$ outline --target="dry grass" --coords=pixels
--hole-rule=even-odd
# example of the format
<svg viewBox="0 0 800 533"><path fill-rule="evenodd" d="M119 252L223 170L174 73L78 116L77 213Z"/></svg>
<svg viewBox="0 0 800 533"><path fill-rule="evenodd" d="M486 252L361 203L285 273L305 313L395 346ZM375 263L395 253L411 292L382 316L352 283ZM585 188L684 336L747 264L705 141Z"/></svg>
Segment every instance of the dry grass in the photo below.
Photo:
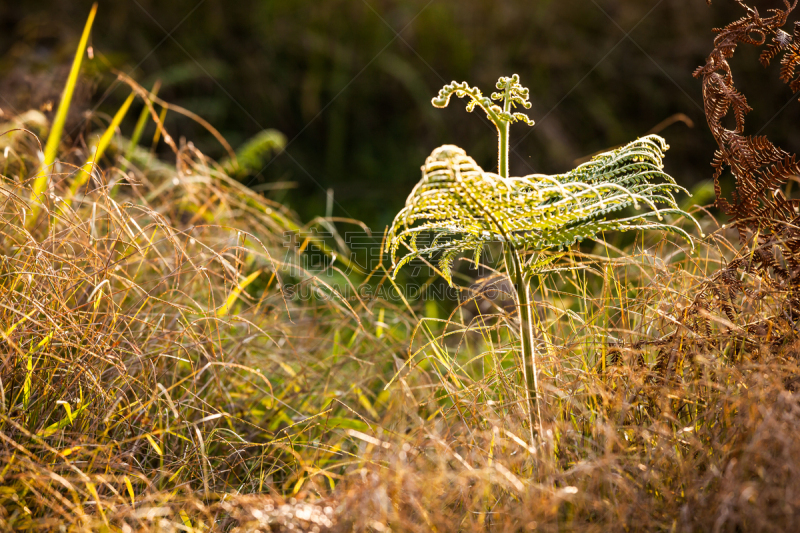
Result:
<svg viewBox="0 0 800 533"><path fill-rule="evenodd" d="M800 422L798 346L792 323L786 320L785 294L764 294L757 278L742 280L750 295L734 303L739 324L730 323L711 297L703 297L730 246L721 230L713 233L693 254L685 254L675 245L662 242L637 253L634 246L615 257L580 257L584 270L569 270L551 276L540 293L540 318L549 332L549 342L541 335L543 429L541 444L531 446L521 407L520 378L511 375L507 349L484 333L488 342L469 348L470 333L451 325L461 339L461 349L450 348L453 360L461 361L464 369L431 394L410 384L427 379L433 386L435 372L415 370L402 382L406 417L413 429L403 438L382 437L392 444L373 448L370 464L349 479L345 506L359 511L347 516L346 529L367 530L375 521L399 531L461 530L522 531L790 531L800 508L796 430ZM496 326L504 329L507 316L495 316ZM690 314L696 301L702 311Z"/></svg>
<svg viewBox="0 0 800 533"><path fill-rule="evenodd" d="M179 147L176 166L158 163L130 175L140 185L129 187L111 165L104 173L97 167L89 191L66 206L62 200L87 152L82 146L61 153L52 179L51 200L35 225L28 224L31 211L29 177L36 168L39 145L32 133L13 131L0 138L6 153L0 216L2 258L0 329L2 336L0 467L3 488L0 518L7 529L44 528L67 524L86 529L127 516L151 527L148 517L164 520L164 506L177 501L191 523L213 524L212 511L191 508L191 501L214 503L227 493L277 492L291 496L323 492L341 476L354 448L339 426L368 430L359 412L372 412L386 353L397 349L391 336L376 337L376 317L367 309L356 315L349 302L336 297L305 302L284 297L280 285L287 280L315 285L323 293L326 285L288 264L284 233L299 230L291 213L238 185L189 145ZM3 127L4 132L16 126L35 127L39 117L35 114ZM340 335L347 343L332 345Z"/></svg>
<svg viewBox="0 0 800 533"><path fill-rule="evenodd" d="M785 292L766 293L757 276L744 277L734 324L709 288L721 285L713 276L737 252L710 216L702 220L709 237L692 252L657 235L619 250L603 243L575 252L542 280L536 293L544 428L529 428L516 363L515 319L504 307L481 304L465 275L462 302L446 320L425 317L423 301L362 300L331 292L330 281L348 282L342 272L321 276L290 265L301 257L283 246L286 234L303 229L290 211L243 188L189 144L177 145L174 165L136 149L123 161L125 139L115 139L86 187L68 207L62 200L90 152L81 142L60 149L48 201L34 225L30 186L48 124L36 112L13 118L0 132L23 127L0 137L0 203L2 367L0 371L0 526L4 529L150 531L262 530L413 531L791 531L800 506L800 464L797 341ZM301 301L281 289L288 283L314 285L317 297ZM351 274L353 285L389 283L380 265L369 279Z"/></svg>

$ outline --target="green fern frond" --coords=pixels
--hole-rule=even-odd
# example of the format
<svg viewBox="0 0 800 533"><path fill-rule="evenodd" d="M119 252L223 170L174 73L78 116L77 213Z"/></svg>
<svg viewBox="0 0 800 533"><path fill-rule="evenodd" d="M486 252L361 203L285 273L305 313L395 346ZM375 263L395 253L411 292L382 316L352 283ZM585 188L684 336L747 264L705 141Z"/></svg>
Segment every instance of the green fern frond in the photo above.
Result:
<svg viewBox="0 0 800 533"><path fill-rule="evenodd" d="M266 162L267 157L275 153L281 152L284 148L286 144L286 139L285 135L278 131L273 129L268 129L260 132L249 140L241 147L236 152L236 160L229 159L223 163L223 167L229 175L237 177L242 177L260 172L263 168Z"/></svg>
<svg viewBox="0 0 800 533"><path fill-rule="evenodd" d="M422 168L422 178L409 195L404 208L397 214L387 236L394 277L400 268L415 258L437 256L440 273L451 285L453 263L459 254L472 250L477 265L484 245L492 241L503 243L506 271L515 288L521 350L519 360L528 399L534 402L540 429L542 425L535 346L533 307L529 284L531 277L556 260L563 249L605 231L654 229L674 232L693 243L686 231L665 221L664 215L676 215L694 219L679 208L673 193L686 191L663 171L663 156L668 147L663 138L654 135L646 136L618 149L598 155L588 162L565 174L510 177L508 163L510 125L515 122L534 123L526 114L512 112L516 106L530 109L529 90L521 86L517 74L497 80L497 91L489 98L464 82L447 84L432 101L435 107L446 107L453 95L468 99L467 112L480 107L496 127L498 135L498 174L485 172L459 146L445 145L433 151ZM630 207L640 212L627 218L612 218L613 214ZM531 403L528 411L532 439L534 426L534 407ZM525 252L534 252L526 262ZM431 237L424 245L423 236ZM402 255L401 247L409 251Z"/></svg>
<svg viewBox="0 0 800 533"><path fill-rule="evenodd" d="M501 241L516 251L560 250L605 231L636 229L662 229L675 232L692 241L687 233L662 221L665 215L692 217L679 208L674 196L674 192L685 192L663 169L662 156L668 147L662 138L652 135L637 140L619 149L599 155L570 172L554 176L538 175L510 178L483 171L462 149L448 144L433 151L422 168L423 177L410 194L404 207L396 217L388 235L393 264L401 247L408 248L415 257L442 253L442 274L451 283L450 267L456 255L462 251L472 250L478 256L482 247L489 241ZM611 214L629 207L640 209L642 213L623 219L607 219ZM420 246L421 234L429 234L433 238L427 246Z"/></svg>

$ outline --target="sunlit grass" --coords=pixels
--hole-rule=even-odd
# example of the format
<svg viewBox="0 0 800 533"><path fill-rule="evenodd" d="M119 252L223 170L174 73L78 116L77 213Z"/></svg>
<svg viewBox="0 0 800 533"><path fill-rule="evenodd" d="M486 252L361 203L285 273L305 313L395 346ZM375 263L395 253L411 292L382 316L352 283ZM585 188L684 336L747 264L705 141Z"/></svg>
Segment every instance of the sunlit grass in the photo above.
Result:
<svg viewBox="0 0 800 533"><path fill-rule="evenodd" d="M459 301L358 296L360 288L388 287L404 295L404 282L389 277L385 262L365 268L351 263L337 239L303 231L353 223L325 218L304 225L289 209L252 192L229 175L282 145L277 133L262 134L221 164L207 158L188 142L178 143L162 130L166 104L131 80L123 79L140 98L128 98L103 127L94 153L61 138L45 167L55 202L32 193L42 173L38 135L55 129L36 111L13 117L0 127L0 344L0 528L11 530L209 531L213 530L462 531L746 531L791 530L799 508L798 345L787 292L767 291L754 273L732 280L719 274L738 249L712 217L695 213L707 237L694 247L647 231L630 243L614 233L573 248L531 279L536 351L540 356L541 427L530 427L520 366L519 320L502 267L486 258L477 270L470 256L456 260L452 274ZM146 117L160 121L156 142L169 138L170 157L156 158L136 141L145 138ZM337 260L325 273L302 267L312 250ZM132 129L123 119L138 105L147 105ZM733 320L725 311L725 304L738 310ZM726 292L733 282L746 289ZM434 275L422 287L436 287ZM288 235L300 246L286 247Z"/></svg>

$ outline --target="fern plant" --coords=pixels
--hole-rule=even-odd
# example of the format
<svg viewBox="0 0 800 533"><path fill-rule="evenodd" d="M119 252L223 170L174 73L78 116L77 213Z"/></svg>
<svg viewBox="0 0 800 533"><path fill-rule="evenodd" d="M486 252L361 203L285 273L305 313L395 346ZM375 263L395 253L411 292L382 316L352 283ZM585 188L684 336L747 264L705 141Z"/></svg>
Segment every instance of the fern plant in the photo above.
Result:
<svg viewBox="0 0 800 533"><path fill-rule="evenodd" d="M530 279L558 256L558 252L583 239L592 238L604 231L657 229L677 233L691 242L690 234L664 220L664 214L693 218L679 208L673 194L685 190L663 171L662 157L668 147L663 138L654 135L646 136L618 149L595 156L592 160L564 174L508 177L509 126L515 122L534 123L526 114L514 111L516 106L530 108L528 89L521 86L517 74L499 79L496 92L488 98L477 88L454 82L443 87L432 103L436 107L445 108L453 95L469 99L467 111L480 107L499 131L498 173L485 172L459 146L447 145L435 149L422 168L422 178L409 195L405 206L396 216L388 234L388 247L395 277L401 267L415 258L437 256L441 275L452 285L452 264L461 253L472 253L477 264L485 246L491 242L502 242L507 274L514 285L520 325L521 353L520 364L530 408L537 397L538 386L530 287ZM623 218L610 218L612 214L628 207L635 207L640 212ZM541 409L535 403L541 428ZM528 410L533 428L533 411Z"/></svg>

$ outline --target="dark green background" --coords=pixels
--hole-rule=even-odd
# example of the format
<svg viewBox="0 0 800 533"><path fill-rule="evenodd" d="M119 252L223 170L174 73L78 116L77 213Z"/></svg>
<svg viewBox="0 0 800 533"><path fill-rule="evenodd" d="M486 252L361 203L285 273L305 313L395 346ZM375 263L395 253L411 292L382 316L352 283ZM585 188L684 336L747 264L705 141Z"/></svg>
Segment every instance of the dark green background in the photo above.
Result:
<svg viewBox="0 0 800 533"><path fill-rule="evenodd" d="M273 0L114 0L101 0L92 40L97 56L149 86L158 77L166 84L160 95L207 118L236 146L263 128L277 128L290 139L288 150L247 182L296 181L300 186L280 198L306 218L325 213L325 189L334 189L334 215L361 218L379 230L390 221L419 177L419 167L433 148L446 142L461 145L485 168L494 169L496 144L494 131L480 114L468 115L459 101L444 111L431 108L430 99L446 81L465 80L489 93L497 77L516 72L531 90L533 128L513 126L511 174L565 171L584 155L634 139L674 113L686 113L695 123L695 129L677 123L662 132L671 145L666 169L687 187L709 178L714 143L705 124L700 83L690 75L709 52L714 34L710 30L744 14L732 0L717 0L711 8L703 0ZM35 0L0 3L0 108L11 112L57 98L91 2L87 0ZM748 118L749 133L762 131L791 150L800 148L796 128L798 104L777 77L777 64L766 71L757 63L757 50L743 48L734 60L736 82L756 110ZM213 156L224 155L218 144L196 124L172 116L169 125L176 137L184 136ZM98 108L109 113L125 97L126 90L118 86ZM109 88L110 74L94 84L93 106ZM763 11L781 2L753 2ZM80 95L89 107L89 91ZM95 70L107 68L97 59Z"/></svg>

